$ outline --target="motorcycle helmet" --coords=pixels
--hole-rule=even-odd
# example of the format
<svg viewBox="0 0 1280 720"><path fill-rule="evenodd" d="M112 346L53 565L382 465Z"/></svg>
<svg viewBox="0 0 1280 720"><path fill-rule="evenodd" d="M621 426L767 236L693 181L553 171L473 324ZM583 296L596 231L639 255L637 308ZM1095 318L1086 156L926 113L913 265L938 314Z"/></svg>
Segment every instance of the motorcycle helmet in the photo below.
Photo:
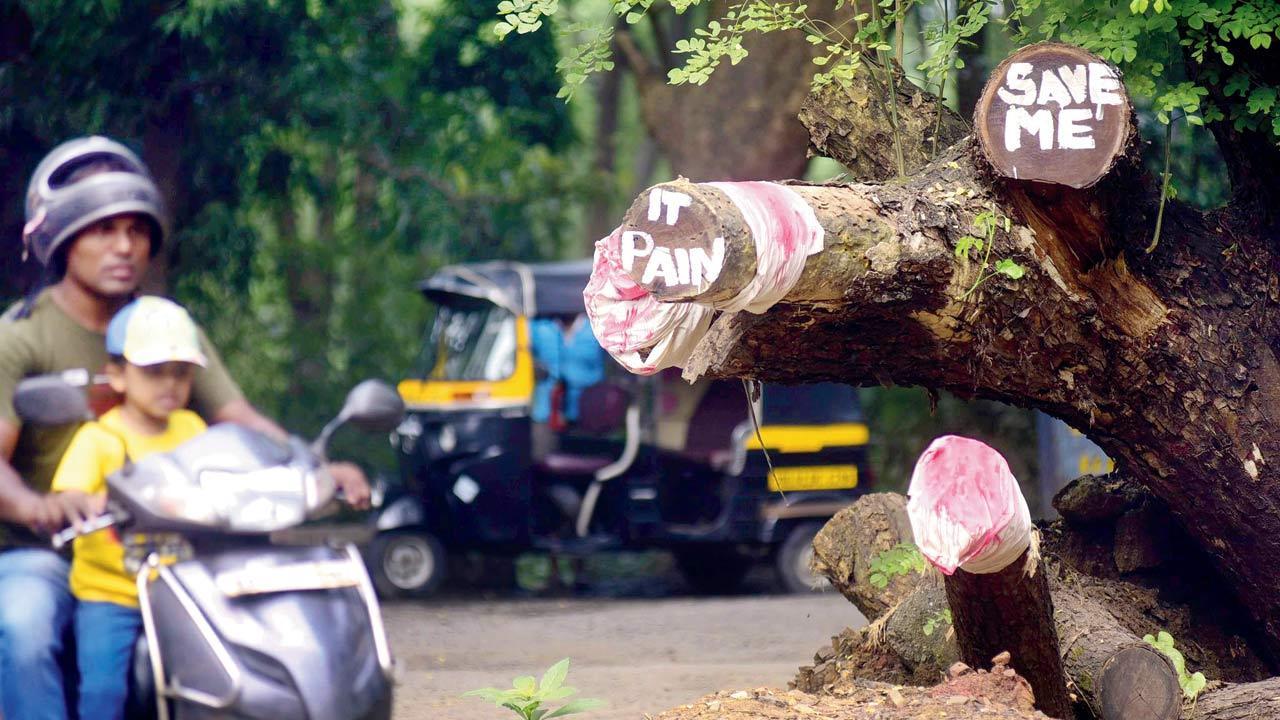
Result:
<svg viewBox="0 0 1280 720"><path fill-rule="evenodd" d="M152 226L151 255L156 255L166 234L167 222L160 193L147 168L136 155L122 144L103 136L91 136L67 141L53 149L38 165L29 183L25 205L24 250L34 255L41 264L57 273L61 272L59 251L69 239L93 223L112 216L128 213L137 213L147 218Z"/></svg>

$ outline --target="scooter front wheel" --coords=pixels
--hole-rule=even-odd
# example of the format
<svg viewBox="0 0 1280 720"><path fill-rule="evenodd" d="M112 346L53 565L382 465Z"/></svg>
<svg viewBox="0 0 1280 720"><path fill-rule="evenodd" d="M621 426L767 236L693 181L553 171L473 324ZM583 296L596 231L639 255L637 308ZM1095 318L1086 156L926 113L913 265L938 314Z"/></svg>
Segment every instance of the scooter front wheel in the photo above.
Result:
<svg viewBox="0 0 1280 720"><path fill-rule="evenodd" d="M445 551L439 540L426 531L405 529L380 533L370 546L367 563L375 586L380 597L387 599L406 597L421 597L429 595L439 587L445 576L447 559Z"/></svg>

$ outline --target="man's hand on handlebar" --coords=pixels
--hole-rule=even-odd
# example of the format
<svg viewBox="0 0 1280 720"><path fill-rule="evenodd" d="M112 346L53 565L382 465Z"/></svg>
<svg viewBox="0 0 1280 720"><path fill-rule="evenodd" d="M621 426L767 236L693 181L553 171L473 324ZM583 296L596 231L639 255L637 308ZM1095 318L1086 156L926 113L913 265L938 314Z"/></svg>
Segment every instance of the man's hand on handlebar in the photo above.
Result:
<svg viewBox="0 0 1280 720"><path fill-rule="evenodd" d="M326 467L341 492L346 503L358 510L368 509L370 505L371 491L368 481L362 469L353 463L347 462L330 462Z"/></svg>
<svg viewBox="0 0 1280 720"><path fill-rule="evenodd" d="M77 491L68 491L43 495L32 495L22 508L20 521L35 531L46 534L52 534L69 525L79 526L104 512L106 503L106 493L92 495Z"/></svg>

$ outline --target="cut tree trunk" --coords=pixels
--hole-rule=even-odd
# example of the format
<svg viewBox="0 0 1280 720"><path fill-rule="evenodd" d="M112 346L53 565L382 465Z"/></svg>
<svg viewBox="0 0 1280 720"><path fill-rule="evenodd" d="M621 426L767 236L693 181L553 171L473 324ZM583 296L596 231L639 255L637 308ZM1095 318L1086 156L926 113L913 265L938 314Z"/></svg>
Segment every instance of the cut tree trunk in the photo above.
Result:
<svg viewBox="0 0 1280 720"><path fill-rule="evenodd" d="M1070 704L1064 683L1064 671L1058 651L1058 638L1052 617L1053 605L1042 561L1034 544L1005 569L989 574L970 573L961 568L945 579L944 584L962 661L973 667L982 667L1001 652L1011 652L1011 666L1030 682L1035 694L1037 708L1051 717L1068 718L1072 716Z"/></svg>
<svg viewBox="0 0 1280 720"><path fill-rule="evenodd" d="M1182 691L1172 664L1163 654L1120 625L1104 606L1072 592L1054 592L1054 616L1059 633L1064 667L1077 695L1095 715L1105 720L1175 720L1180 717Z"/></svg>
<svg viewBox="0 0 1280 720"><path fill-rule="evenodd" d="M906 497L897 493L872 493L861 497L827 522L814 539L813 570L828 578L834 587L853 603L866 618L874 620L912 592L920 582L920 576L914 573L900 574L885 572L876 573L873 568L881 555L901 544L913 542L906 510Z"/></svg>
<svg viewBox="0 0 1280 720"><path fill-rule="evenodd" d="M731 313L718 318L684 367L686 376L744 377L781 382L832 381L918 385L1039 408L1081 429L1168 506L1173 517L1208 552L1247 611L1274 664L1280 651L1280 572L1280 462L1280 366L1273 348L1280 349L1280 261L1270 244L1280 233L1273 215L1259 210L1201 212L1172 201L1165 209L1162 238L1148 255L1158 198L1150 180L1123 162L1093 188L1077 191L1023 187L995 178L971 139L953 146L929 167L900 183L791 187L807 199L826 232L825 250L809 258L800 280L781 302L762 315ZM725 238L725 270L703 295L680 298L697 303L734 294L753 274L755 245L741 218L724 213L725 199L713 187L683 184L680 189L723 219L722 235L701 226L699 243ZM956 243L982 233L975 220L984 214L997 217L989 261L1011 259L1026 269L1021 279L981 274L981 258L957 259ZM637 220L643 197L625 221Z"/></svg>

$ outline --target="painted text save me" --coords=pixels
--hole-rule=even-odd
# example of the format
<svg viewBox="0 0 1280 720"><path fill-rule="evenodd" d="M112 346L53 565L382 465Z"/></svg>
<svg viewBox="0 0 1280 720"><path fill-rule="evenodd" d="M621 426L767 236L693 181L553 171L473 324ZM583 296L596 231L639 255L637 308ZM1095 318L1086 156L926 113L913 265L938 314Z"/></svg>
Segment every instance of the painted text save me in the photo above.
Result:
<svg viewBox="0 0 1280 720"><path fill-rule="evenodd" d="M1062 149L1075 150L1095 148L1094 128L1085 123L1092 117L1102 120L1104 105L1124 105L1118 76L1111 67L1103 63L1074 64L1040 71L1038 78L1032 63L1016 62L1010 64L1004 83L997 91L998 97L1008 105L1005 121L1004 143L1008 152L1022 148L1024 134L1036 137L1041 150ZM1093 107L1068 107L1085 104Z"/></svg>

